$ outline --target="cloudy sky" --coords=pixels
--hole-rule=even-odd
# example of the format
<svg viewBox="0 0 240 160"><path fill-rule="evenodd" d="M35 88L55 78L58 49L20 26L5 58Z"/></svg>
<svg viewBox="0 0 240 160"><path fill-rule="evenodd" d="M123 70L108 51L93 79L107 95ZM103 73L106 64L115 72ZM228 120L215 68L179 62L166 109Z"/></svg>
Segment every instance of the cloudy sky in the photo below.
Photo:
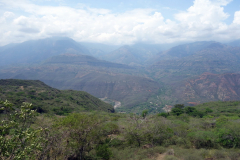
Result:
<svg viewBox="0 0 240 160"><path fill-rule="evenodd" d="M83 41L116 44L131 44L139 42L156 43L165 44L163 43L185 42L209 40L222 41L228 41L240 39L240 0L146 0L0 0L0 46L12 43L19 43L27 40L44 38L54 36L64 36L72 38L79 42Z"/></svg>

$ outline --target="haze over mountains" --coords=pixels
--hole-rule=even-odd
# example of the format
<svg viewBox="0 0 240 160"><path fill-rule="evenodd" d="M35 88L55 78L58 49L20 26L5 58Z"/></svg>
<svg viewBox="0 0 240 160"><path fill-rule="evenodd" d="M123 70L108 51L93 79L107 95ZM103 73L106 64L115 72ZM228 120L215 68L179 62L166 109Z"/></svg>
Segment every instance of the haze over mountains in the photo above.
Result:
<svg viewBox="0 0 240 160"><path fill-rule="evenodd" d="M138 44L127 46L114 46L101 44L81 43L76 42L69 38L55 37L44 39L24 42L19 44L11 44L6 46L0 47L0 79L7 79L12 78L17 79L40 80L51 86L60 89L65 89L82 90L100 98L106 98L122 102L123 107L133 108L144 103L145 108L152 108L159 110L166 105L171 105L175 103L197 103L216 100L240 100L238 83L240 67L240 43L237 41L231 43L225 44L213 41L205 41L179 45L171 48L168 46L149 44Z"/></svg>
<svg viewBox="0 0 240 160"><path fill-rule="evenodd" d="M20 44L16 44L10 45L3 47L1 47L0 52L0 66L13 65L23 65L34 64L39 63L53 56L65 53L84 54L89 54L88 50L84 47L80 45L80 44L69 38L61 37L56 37L54 38L50 38L37 40L27 41Z"/></svg>

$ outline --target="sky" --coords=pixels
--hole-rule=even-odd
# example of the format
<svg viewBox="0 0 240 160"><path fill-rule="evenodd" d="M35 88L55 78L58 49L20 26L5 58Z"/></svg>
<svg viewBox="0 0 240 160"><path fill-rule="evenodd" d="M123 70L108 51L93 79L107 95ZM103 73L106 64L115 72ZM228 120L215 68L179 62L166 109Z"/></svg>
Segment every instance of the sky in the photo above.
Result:
<svg viewBox="0 0 240 160"><path fill-rule="evenodd" d="M79 42L90 42L120 45L139 43L151 43L155 44L178 43L200 41L213 41L226 42L240 39L240 0L155 0L0 0L0 47L12 43L20 43L25 41L45 38L55 36L69 37Z"/></svg>

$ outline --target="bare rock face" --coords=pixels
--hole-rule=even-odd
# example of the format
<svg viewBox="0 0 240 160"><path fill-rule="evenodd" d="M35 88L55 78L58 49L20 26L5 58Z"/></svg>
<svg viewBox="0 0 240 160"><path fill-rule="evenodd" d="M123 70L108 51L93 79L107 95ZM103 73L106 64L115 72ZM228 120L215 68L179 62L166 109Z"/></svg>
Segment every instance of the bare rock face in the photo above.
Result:
<svg viewBox="0 0 240 160"><path fill-rule="evenodd" d="M223 101L236 100L240 100L240 74L235 73L221 74L220 74L205 73L193 79L184 82L183 86L179 86L175 88L176 92L175 93L178 98L181 99L186 102L200 102L215 101L219 100Z"/></svg>

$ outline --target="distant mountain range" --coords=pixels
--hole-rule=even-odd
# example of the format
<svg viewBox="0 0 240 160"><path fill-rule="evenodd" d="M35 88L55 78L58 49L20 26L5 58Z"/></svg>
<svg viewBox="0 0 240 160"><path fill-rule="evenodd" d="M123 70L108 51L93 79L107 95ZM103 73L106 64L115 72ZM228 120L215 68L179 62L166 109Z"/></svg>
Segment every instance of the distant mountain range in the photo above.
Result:
<svg viewBox="0 0 240 160"><path fill-rule="evenodd" d="M89 56L83 55L79 55L67 54L63 55L55 56L46 61L42 64L34 67L19 67L9 68L1 71L0 76L2 78L25 79L29 79L40 80L53 87L60 89L69 89L80 90L85 91L91 94L100 98L106 97L110 99L121 101L123 105L127 106L136 104L140 102L144 102L148 97L155 93L157 93L160 86L158 83L149 78L142 76L137 76L138 73L136 69L132 67L126 65L113 63L101 60Z"/></svg>
<svg viewBox="0 0 240 160"><path fill-rule="evenodd" d="M45 39L28 41L18 44L9 45L4 47L0 47L0 66L9 66L14 65L16 66L21 65L26 65L40 63L45 60L53 56L54 56L66 53L83 54L89 54L89 51L84 47L70 38L55 37L53 38L49 38Z"/></svg>
<svg viewBox="0 0 240 160"><path fill-rule="evenodd" d="M79 43L69 38L54 37L40 40L30 41L18 44L11 44L6 46L0 47L0 78L29 79L40 80L49 85L61 89L67 89L82 90L100 98L108 98L114 100L121 101L122 105L128 107L141 105L143 110L145 106L158 107L162 107L176 103L197 103L215 100L240 100L237 81L240 77L238 75L240 72L240 44L238 40L227 44L211 41L196 42L192 43L179 45L171 48L169 46L145 44L140 44L120 46L114 46L103 44L96 44L83 42ZM212 84L216 88L211 88Z"/></svg>
<svg viewBox="0 0 240 160"><path fill-rule="evenodd" d="M160 79L164 82L175 82L192 77L192 76L199 75L205 72L216 73L220 74L223 73L236 72L240 71L240 47L233 47L216 42L197 42L195 43L188 44L175 47L167 51L160 53L155 59L156 62L152 65L148 67L149 72L154 75L155 79Z"/></svg>
<svg viewBox="0 0 240 160"><path fill-rule="evenodd" d="M153 57L158 53L163 50L164 47L161 45L140 44L139 44L136 44L131 46L127 45L123 46L109 53L102 56L101 58L112 62L130 65L133 66L144 66L147 60L152 58Z"/></svg>

